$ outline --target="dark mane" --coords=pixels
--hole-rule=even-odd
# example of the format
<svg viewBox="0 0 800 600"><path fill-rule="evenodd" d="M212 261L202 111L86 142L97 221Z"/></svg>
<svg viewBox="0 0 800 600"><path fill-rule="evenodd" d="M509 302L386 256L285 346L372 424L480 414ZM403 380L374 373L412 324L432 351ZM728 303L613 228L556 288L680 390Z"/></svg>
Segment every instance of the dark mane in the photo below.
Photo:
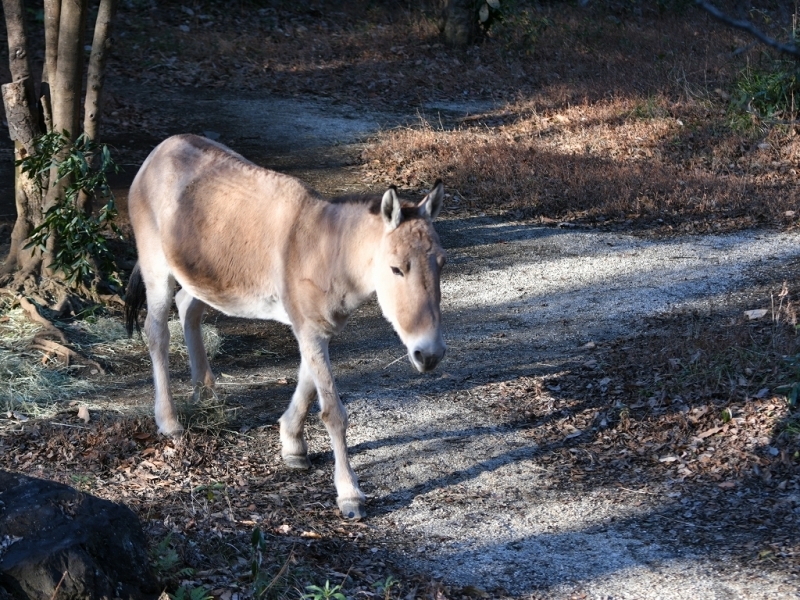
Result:
<svg viewBox="0 0 800 600"><path fill-rule="evenodd" d="M369 212L376 215L380 213L380 209L382 200L382 194L349 194L328 199L326 200L333 204L361 204L368 207ZM410 219L419 216L417 205L411 202L406 201L402 201L402 213L404 219Z"/></svg>

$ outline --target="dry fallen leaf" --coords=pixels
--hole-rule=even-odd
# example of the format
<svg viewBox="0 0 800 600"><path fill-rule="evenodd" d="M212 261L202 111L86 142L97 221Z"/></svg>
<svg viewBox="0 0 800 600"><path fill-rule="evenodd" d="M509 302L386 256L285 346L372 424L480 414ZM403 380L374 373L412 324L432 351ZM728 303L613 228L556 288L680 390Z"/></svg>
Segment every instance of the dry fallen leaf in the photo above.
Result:
<svg viewBox="0 0 800 600"><path fill-rule="evenodd" d="M756 320L762 318L769 312L765 309L755 309L753 310L744 311L745 316L750 320Z"/></svg>
<svg viewBox="0 0 800 600"><path fill-rule="evenodd" d="M713 435L721 431L723 429L720 427L716 427L709 429L701 433L696 436L700 439L704 439Z"/></svg>
<svg viewBox="0 0 800 600"><path fill-rule="evenodd" d="M85 422L83 423L89 423L90 419L91 419L90 414L88 409L85 405L81 405L78 410L77 416Z"/></svg>
<svg viewBox="0 0 800 600"><path fill-rule="evenodd" d="M316 532L312 531L303 531L300 535L301 537L306 538L318 539L322 539L322 535Z"/></svg>

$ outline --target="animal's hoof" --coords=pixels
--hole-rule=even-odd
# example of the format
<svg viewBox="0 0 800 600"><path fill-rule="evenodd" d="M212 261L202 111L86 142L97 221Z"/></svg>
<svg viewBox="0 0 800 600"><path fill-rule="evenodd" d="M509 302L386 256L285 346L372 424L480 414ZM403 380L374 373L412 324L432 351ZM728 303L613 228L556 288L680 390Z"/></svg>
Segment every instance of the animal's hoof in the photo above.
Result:
<svg viewBox="0 0 800 600"><path fill-rule="evenodd" d="M199 404L217 399L217 395L213 387L207 386L201 383L199 383L194 386L192 402L196 404Z"/></svg>
<svg viewBox="0 0 800 600"><path fill-rule="evenodd" d="M308 459L307 455L287 455L282 457L285 464L289 469L307 470L311 468L311 464L309 459Z"/></svg>
<svg viewBox="0 0 800 600"><path fill-rule="evenodd" d="M184 432L184 428L177 420L173 423L168 425L163 426L159 426L159 432L160 434L170 438L177 439L181 438Z"/></svg>
<svg viewBox="0 0 800 600"><path fill-rule="evenodd" d="M359 520L366 517L366 513L364 501L360 499L337 499L338 505L344 517L353 520Z"/></svg>

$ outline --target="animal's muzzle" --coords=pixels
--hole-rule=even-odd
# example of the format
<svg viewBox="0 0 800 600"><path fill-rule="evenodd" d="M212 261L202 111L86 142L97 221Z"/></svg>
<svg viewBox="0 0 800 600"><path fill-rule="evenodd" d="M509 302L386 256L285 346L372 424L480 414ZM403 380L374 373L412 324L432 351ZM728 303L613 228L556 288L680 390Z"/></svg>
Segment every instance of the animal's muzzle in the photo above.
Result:
<svg viewBox="0 0 800 600"><path fill-rule="evenodd" d="M446 348L442 344L442 347L431 351L429 350L414 350L412 357L412 361L417 369L421 372L431 371L437 366L444 356Z"/></svg>

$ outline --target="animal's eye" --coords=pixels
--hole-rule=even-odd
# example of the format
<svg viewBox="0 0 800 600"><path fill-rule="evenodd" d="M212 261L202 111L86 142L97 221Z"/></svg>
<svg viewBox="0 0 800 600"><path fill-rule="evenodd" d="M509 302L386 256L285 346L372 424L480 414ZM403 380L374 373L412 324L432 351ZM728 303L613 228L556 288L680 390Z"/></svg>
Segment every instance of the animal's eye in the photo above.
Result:
<svg viewBox="0 0 800 600"><path fill-rule="evenodd" d="M402 271L399 268L395 267L391 267L392 272L396 275L402 277L404 277L404 275Z"/></svg>

